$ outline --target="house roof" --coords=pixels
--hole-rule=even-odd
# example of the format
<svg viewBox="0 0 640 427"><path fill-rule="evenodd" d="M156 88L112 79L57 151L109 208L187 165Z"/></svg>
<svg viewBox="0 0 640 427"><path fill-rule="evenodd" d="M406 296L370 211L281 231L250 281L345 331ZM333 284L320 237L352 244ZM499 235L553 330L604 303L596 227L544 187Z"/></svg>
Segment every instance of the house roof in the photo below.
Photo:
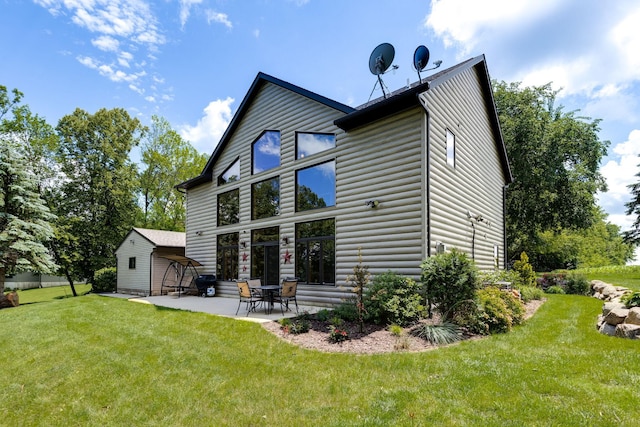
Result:
<svg viewBox="0 0 640 427"><path fill-rule="evenodd" d="M489 75L484 54L469 59L454 66L424 78L422 82L401 89L391 93L388 97L379 98L357 108L353 108L261 72L257 75L211 157L200 175L175 186L180 189L189 189L213 180L213 167L234 133L247 110L264 84L271 83L335 109L346 115L333 121L335 125L347 131L369 124L386 117L421 105L418 98L419 94L429 90L463 72L474 67L478 73L491 124L497 143L497 147L507 184L512 182L513 178L509 164L496 109Z"/></svg>
<svg viewBox="0 0 640 427"><path fill-rule="evenodd" d="M387 98L379 98L359 107L354 111L335 120L334 124L344 130L349 131L374 122L386 117L420 105L418 95L427 91L471 68L475 68L478 73L491 124L498 146L497 147L507 183L513 182L513 177L511 172L495 105L491 83L484 55L480 55L460 63L454 66L424 78L422 82L401 89L392 93Z"/></svg>
<svg viewBox="0 0 640 427"><path fill-rule="evenodd" d="M262 87L267 83L271 83L339 111L346 114L353 112L354 108L322 96L310 91L264 73L260 72L256 77L223 135L221 139L200 175L196 177L177 185L176 188L188 189L213 180L212 173L214 165L228 143L241 121L243 117Z"/></svg>
<svg viewBox="0 0 640 427"><path fill-rule="evenodd" d="M186 245L186 232L180 232L160 230L139 228L135 227L131 230L136 232L148 240L157 247L173 247L184 248Z"/></svg>

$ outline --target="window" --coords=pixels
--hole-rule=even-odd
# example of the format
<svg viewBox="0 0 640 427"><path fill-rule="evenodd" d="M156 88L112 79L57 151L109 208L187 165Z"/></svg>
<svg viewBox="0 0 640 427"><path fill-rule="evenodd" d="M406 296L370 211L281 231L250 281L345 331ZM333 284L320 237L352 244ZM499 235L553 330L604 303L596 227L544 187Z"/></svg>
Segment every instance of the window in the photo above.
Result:
<svg viewBox="0 0 640 427"><path fill-rule="evenodd" d="M222 234L217 236L217 270L216 272L219 279L224 280L232 280L238 278L239 242L239 233Z"/></svg>
<svg viewBox="0 0 640 427"><path fill-rule="evenodd" d="M217 211L217 225L221 226L238 223L239 221L239 190L236 189L231 191L219 194L218 196Z"/></svg>
<svg viewBox="0 0 640 427"><path fill-rule="evenodd" d="M218 185L222 185L228 183L238 181L240 178L240 163L238 158L218 177Z"/></svg>
<svg viewBox="0 0 640 427"><path fill-rule="evenodd" d="M129 260L129 269L136 269L136 257L130 257Z"/></svg>
<svg viewBox="0 0 640 427"><path fill-rule="evenodd" d="M334 160L296 171L296 211L302 211L331 206L335 206L335 187L336 183L335 160Z"/></svg>
<svg viewBox="0 0 640 427"><path fill-rule="evenodd" d="M252 158L253 162L252 167L252 174L256 174L280 166L280 131L264 131L261 135L252 145Z"/></svg>
<svg viewBox="0 0 640 427"><path fill-rule="evenodd" d="M252 185L252 220L272 217L280 214L279 201L280 195L279 182L279 176L271 179L259 182Z"/></svg>
<svg viewBox="0 0 640 427"><path fill-rule="evenodd" d="M296 158L301 159L309 156L335 147L335 135L331 134L297 132L296 135Z"/></svg>
<svg viewBox="0 0 640 427"><path fill-rule="evenodd" d="M455 168L455 136L448 128L446 131L446 152L447 164Z"/></svg>
<svg viewBox="0 0 640 427"><path fill-rule="evenodd" d="M335 219L327 219L323 220L296 224L296 274L302 283L311 284L335 284Z"/></svg>
<svg viewBox="0 0 640 427"><path fill-rule="evenodd" d="M279 284L279 227L270 227L268 228L252 230L251 255L251 277L261 279L263 284L275 285Z"/></svg>
<svg viewBox="0 0 640 427"><path fill-rule="evenodd" d="M498 245L494 245L493 248L494 266L494 268L498 269L499 267L499 247Z"/></svg>

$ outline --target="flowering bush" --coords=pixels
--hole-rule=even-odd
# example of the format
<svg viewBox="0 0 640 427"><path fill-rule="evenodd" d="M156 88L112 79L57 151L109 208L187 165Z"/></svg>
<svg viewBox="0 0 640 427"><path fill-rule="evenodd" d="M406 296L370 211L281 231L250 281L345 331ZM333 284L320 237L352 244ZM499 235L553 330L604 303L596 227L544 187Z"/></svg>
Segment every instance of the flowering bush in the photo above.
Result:
<svg viewBox="0 0 640 427"><path fill-rule="evenodd" d="M339 327L338 326L330 325L329 328L329 341L335 343L337 343L345 341L350 338L347 330Z"/></svg>

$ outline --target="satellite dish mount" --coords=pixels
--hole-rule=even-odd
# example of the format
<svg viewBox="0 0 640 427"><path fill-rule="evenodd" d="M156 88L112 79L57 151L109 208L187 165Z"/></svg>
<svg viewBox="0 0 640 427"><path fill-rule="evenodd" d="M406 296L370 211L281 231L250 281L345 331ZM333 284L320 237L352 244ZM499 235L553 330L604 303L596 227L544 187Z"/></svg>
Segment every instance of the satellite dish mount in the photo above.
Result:
<svg viewBox="0 0 640 427"><path fill-rule="evenodd" d="M385 73L392 64L395 54L395 49L390 43L383 43L376 47L371 53L369 61L369 68L372 74L377 75L377 80L371 93L372 95L377 84L379 83L385 99L387 96L386 87L381 77L381 75ZM394 70L398 68L398 65L392 67Z"/></svg>

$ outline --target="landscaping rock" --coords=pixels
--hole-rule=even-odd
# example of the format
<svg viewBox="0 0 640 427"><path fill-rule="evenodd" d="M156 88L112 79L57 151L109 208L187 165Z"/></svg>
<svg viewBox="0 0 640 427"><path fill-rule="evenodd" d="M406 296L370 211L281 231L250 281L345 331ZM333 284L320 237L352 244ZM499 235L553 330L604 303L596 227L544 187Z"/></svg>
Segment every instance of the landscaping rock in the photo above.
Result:
<svg viewBox="0 0 640 427"><path fill-rule="evenodd" d="M591 283L591 287L595 294L596 293L601 293L602 289L608 285L608 284L599 280L593 280Z"/></svg>
<svg viewBox="0 0 640 427"><path fill-rule="evenodd" d="M630 309L624 323L627 324L640 325L640 307L635 307Z"/></svg>
<svg viewBox="0 0 640 427"><path fill-rule="evenodd" d="M602 334L611 336L615 336L616 326L608 324L609 323L602 323L601 328L600 326L599 332Z"/></svg>
<svg viewBox="0 0 640 427"><path fill-rule="evenodd" d="M624 323L616 326L615 329L615 336L625 338L636 339L640 339L640 325L637 325Z"/></svg>
<svg viewBox="0 0 640 427"><path fill-rule="evenodd" d="M623 308L614 308L605 315L604 322L611 325L616 325L620 324L624 322L630 310Z"/></svg>
<svg viewBox="0 0 640 427"><path fill-rule="evenodd" d="M616 301L611 301L609 302L604 302L602 313L605 317L611 310L616 309L624 309L626 308L624 304Z"/></svg>

